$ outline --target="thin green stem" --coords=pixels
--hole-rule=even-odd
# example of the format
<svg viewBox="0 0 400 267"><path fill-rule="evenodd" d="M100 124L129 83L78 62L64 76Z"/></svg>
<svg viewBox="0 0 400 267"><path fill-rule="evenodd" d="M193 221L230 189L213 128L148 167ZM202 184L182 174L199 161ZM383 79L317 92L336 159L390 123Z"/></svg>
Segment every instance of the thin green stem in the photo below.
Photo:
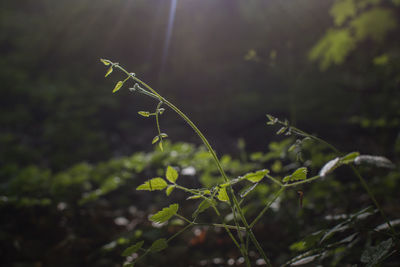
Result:
<svg viewBox="0 0 400 267"><path fill-rule="evenodd" d="M182 229L176 233L167 240L167 244L169 242L185 231L194 225L192 224L194 223L191 223L187 225Z"/></svg>
<svg viewBox="0 0 400 267"><path fill-rule="evenodd" d="M253 228L254 226L258 221L265 213L269 208L272 204L280 195L285 189L285 188L283 185L280 189L274 196L265 206L264 208L259 214L253 221L250 225L250 228Z"/></svg>
<svg viewBox="0 0 400 267"><path fill-rule="evenodd" d="M117 64L112 63L112 66L117 68L121 70L131 78L144 86L161 101L163 102L178 114L195 132L200 138L209 151L212 156L217 167L225 182L230 182L215 152L212 148L208 141L202 133L190 119L181 111L177 107L157 93L157 92L144 82L139 79L133 74L130 73L123 68ZM241 209L234 193L233 189L231 185L229 185L227 192L230 199L230 206L235 217L236 215L235 210L235 206L243 223L252 241L256 246L257 249L267 263L268 266L271 266L268 259L265 254L251 230ZM229 231L232 240L235 240ZM247 254L243 255L246 259ZM237 225L239 233L239 225ZM230 230L226 228L228 231ZM242 251L242 249L239 250Z"/></svg>
<svg viewBox="0 0 400 267"><path fill-rule="evenodd" d="M377 201L372 191L368 185L366 181L361 175L359 171L352 165L350 165L351 168L354 174L356 175L364 189L365 189L370 198L378 210L390 229L393 235L397 237L397 233L392 226L390 222L390 221ZM344 153L341 152L335 147L329 143L322 139L307 133L295 127L290 126L291 130L295 133L303 136L308 137L317 141L324 144L331 149L331 150L340 155ZM310 182L311 179L316 179L321 178L317 176L301 182ZM302 183L298 182L298 183L294 183L284 186L294 186ZM277 121L281 124L285 124L283 122L279 121Z"/></svg>
<svg viewBox="0 0 400 267"><path fill-rule="evenodd" d="M135 77L131 77L136 81L144 85L148 89L156 95L159 96L161 101L162 101L179 115L195 132L200 138L203 142L212 156L217 167L225 182L230 182L215 152L212 148L208 141L202 133L190 119L181 111L177 107L167 100L161 96L153 89L148 85ZM228 195L233 201L233 206L231 203L231 207L235 216L234 206L236 206L237 210L242 221L246 228L248 228L248 224L244 215L238 204L238 202L234 194L232 187L229 185ZM261 255L265 255L264 251L259 251ZM258 250L262 250L260 246L256 246ZM268 258L264 258L265 262L269 262ZM252 240L252 241L256 240L254 234Z"/></svg>
<svg viewBox="0 0 400 267"><path fill-rule="evenodd" d="M321 178L321 176L319 175L312 177L305 180L300 181L291 183L289 184L284 184L281 186L286 187L294 187L302 184L309 183Z"/></svg>

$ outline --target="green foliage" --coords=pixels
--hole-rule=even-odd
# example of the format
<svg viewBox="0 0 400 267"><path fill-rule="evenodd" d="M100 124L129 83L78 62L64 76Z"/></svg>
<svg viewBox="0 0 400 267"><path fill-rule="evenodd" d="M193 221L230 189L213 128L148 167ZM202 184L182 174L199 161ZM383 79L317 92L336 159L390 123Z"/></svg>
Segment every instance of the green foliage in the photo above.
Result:
<svg viewBox="0 0 400 267"><path fill-rule="evenodd" d="M149 249L152 252L159 252L167 248L168 246L166 239L162 238L160 239L159 239L155 241L154 241Z"/></svg>
<svg viewBox="0 0 400 267"><path fill-rule="evenodd" d="M222 187L224 188L219 189L217 197L220 201L227 202L229 202L229 198L225 187Z"/></svg>
<svg viewBox="0 0 400 267"><path fill-rule="evenodd" d="M113 90L111 91L114 93L120 90L124 83L123 81L118 81Z"/></svg>
<svg viewBox="0 0 400 267"><path fill-rule="evenodd" d="M168 207L163 209L152 216L150 218L151 221L158 223L163 223L167 221L173 216L176 214L179 208L179 205L177 204L173 204Z"/></svg>
<svg viewBox="0 0 400 267"><path fill-rule="evenodd" d="M337 0L333 5L330 11L330 13L334 19L335 25L340 26L349 18L351 18L355 16L357 11L356 6L356 1L354 0Z"/></svg>
<svg viewBox="0 0 400 267"><path fill-rule="evenodd" d="M308 172L306 167L301 167L294 171L291 175L284 177L282 181L285 182L289 182L305 180L307 177L307 172Z"/></svg>
<svg viewBox="0 0 400 267"><path fill-rule="evenodd" d="M135 253L143 246L144 242L145 241L141 241L125 249L121 255L127 257L125 256L129 256L133 254L134 253Z"/></svg>
<svg viewBox="0 0 400 267"><path fill-rule="evenodd" d="M244 175L244 179L246 179L251 182L253 183L257 183L261 181L269 172L269 170L265 169L264 170L260 170L255 172L248 173Z"/></svg>
<svg viewBox="0 0 400 267"><path fill-rule="evenodd" d="M309 59L313 61L319 61L319 65L321 70L325 70L333 64L339 65L343 63L350 52L352 52L356 47L356 41L351 35L350 29L329 29L322 38L311 50L309 54Z"/></svg>
<svg viewBox="0 0 400 267"><path fill-rule="evenodd" d="M150 191L161 190L165 189L168 185L164 179L157 177L158 178L153 178L141 185L136 188L136 190L143 190Z"/></svg>
<svg viewBox="0 0 400 267"><path fill-rule="evenodd" d="M166 172L166 178L169 182L174 183L175 183L178 178L178 173L175 169L170 166L168 166Z"/></svg>
<svg viewBox="0 0 400 267"><path fill-rule="evenodd" d="M374 248L373 246L369 247L365 250L361 256L361 262L365 263L368 267L374 266L381 262L389 253L392 246L393 246L393 242L392 238L390 238L384 241L383 241L376 246Z"/></svg>
<svg viewBox="0 0 400 267"><path fill-rule="evenodd" d="M332 65L341 65L348 57L361 43L367 40L371 40L377 43L382 43L386 37L396 28L398 23L394 11L389 8L379 6L380 2L375 0L369 1L343 0L338 0L333 3L330 13L334 20L336 27L328 29L326 33L312 49L309 53L309 59L313 61L318 61L321 70L325 70Z"/></svg>

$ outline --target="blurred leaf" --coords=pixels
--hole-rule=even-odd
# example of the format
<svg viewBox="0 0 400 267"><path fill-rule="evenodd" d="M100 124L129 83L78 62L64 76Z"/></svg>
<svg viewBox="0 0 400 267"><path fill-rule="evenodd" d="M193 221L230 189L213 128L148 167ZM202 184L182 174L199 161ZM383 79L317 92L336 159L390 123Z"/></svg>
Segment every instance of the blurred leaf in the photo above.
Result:
<svg viewBox="0 0 400 267"><path fill-rule="evenodd" d="M365 40L367 37L375 41L379 42L383 41L385 36L391 31L397 27L397 23L395 15L392 10L384 8L374 8L364 12L354 19L351 23L351 25L355 32L355 36L357 40Z"/></svg>
<svg viewBox="0 0 400 267"><path fill-rule="evenodd" d="M141 241L127 248L123 251L122 256L129 256L136 252L141 248L144 243L144 241Z"/></svg>
<svg viewBox="0 0 400 267"><path fill-rule="evenodd" d="M168 246L166 239L162 238L160 239L159 239L153 242L150 248L148 249L152 252L158 252L163 250L167 248Z"/></svg>
<svg viewBox="0 0 400 267"><path fill-rule="evenodd" d="M149 191L162 190L168 186L167 182L163 179L158 177L145 182L144 184L140 185L135 189L138 190L145 190Z"/></svg>
<svg viewBox="0 0 400 267"><path fill-rule="evenodd" d="M309 59L313 61L319 61L320 69L325 70L333 64L338 65L344 62L349 53L355 49L356 45L356 40L352 37L350 29L329 29L326 33L311 50L309 54Z"/></svg>
<svg viewBox="0 0 400 267"><path fill-rule="evenodd" d="M379 263L389 252L393 244L393 242L391 238L390 238L385 241L381 242L381 243L374 247L369 247L363 251L361 258L361 262L366 263L368 267L373 266Z"/></svg>
<svg viewBox="0 0 400 267"><path fill-rule="evenodd" d="M173 216L176 214L179 208L179 205L177 204L173 204L168 207L164 208L163 209L152 216L150 218L151 221L158 223L162 223L167 221Z"/></svg>
<svg viewBox="0 0 400 267"><path fill-rule="evenodd" d="M356 9L355 1L353 0L339 0L335 1L329 13L333 16L335 24L340 27L347 19L355 16L357 10Z"/></svg>
<svg viewBox="0 0 400 267"><path fill-rule="evenodd" d="M354 162L355 158L359 156L361 154L358 152L353 152L351 153L350 153L346 155L345 156L340 158L340 162L344 164L348 164Z"/></svg>
<svg viewBox="0 0 400 267"><path fill-rule="evenodd" d="M169 166L168 165L166 172L166 179L172 183L175 183L178 177L178 173L173 167Z"/></svg>

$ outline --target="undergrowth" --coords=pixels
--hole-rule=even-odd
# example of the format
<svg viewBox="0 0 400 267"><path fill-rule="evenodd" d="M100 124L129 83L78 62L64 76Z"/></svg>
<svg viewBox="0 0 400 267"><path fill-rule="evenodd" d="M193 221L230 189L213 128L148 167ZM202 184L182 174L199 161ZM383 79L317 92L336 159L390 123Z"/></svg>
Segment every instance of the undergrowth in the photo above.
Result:
<svg viewBox="0 0 400 267"><path fill-rule="evenodd" d="M191 215L183 213L180 207L182 203L171 203L148 218L158 227L169 224L174 218L180 220L180 229L167 237L158 239L147 245L144 240L139 240L127 247L122 254L125 258L124 267L138 265L147 256L167 249L174 239L190 229L199 225L223 229L237 248L246 266L261 265L272 266L277 265L271 261L272 254L263 248L254 231L260 221L267 213L282 197L286 192L295 190L298 198L300 210L303 206L304 193L300 186L317 183L327 183L327 178L340 167L348 166L368 196L373 206L363 208L341 218L338 223L312 233L291 246L290 250L299 254L286 261L282 266L295 266L329 261L334 266L347 260L355 262L346 251L357 245L365 239L356 225L372 214L379 213L384 222L366 233L369 241L358 260L368 266L375 266L398 253L399 238L393 224L398 221L390 221L375 197L373 192L356 165L369 165L388 168L395 168L394 164L386 158L379 156L363 155L358 152L343 153L326 141L290 125L288 121L284 121L267 114L267 125L280 126L276 134L291 137L288 151L296 155L294 162L296 169L288 169L284 175L276 175L268 169L255 169L236 177L229 177L216 153L205 136L189 118L177 107L144 82L118 64L102 58L102 63L108 67L106 78L115 70L121 70L126 76L124 80L118 81L113 90L113 94L132 81L130 92L150 97L158 103L153 111L139 111L138 114L146 118L151 118L155 121L157 132L151 142L163 151L168 135L161 129L160 118L167 108L177 113L202 141L212 159L220 178L214 181L202 182L203 187L190 188L180 179L179 166L166 166L163 175L150 178L135 189L141 191L164 191L167 198L175 191L183 191L186 195L186 200L199 199L198 204L194 205ZM310 164L303 159L303 149L309 142L330 149L329 157L322 165L319 171L310 170ZM260 205L252 205L259 210L251 212L246 208L261 200L250 196L263 184L267 184L275 191ZM204 222L201 215L210 210L214 213L213 220ZM372 245L370 236L376 232L380 234L377 245ZM250 252L253 248L260 257L256 263ZM273 170L279 166L271 166Z"/></svg>

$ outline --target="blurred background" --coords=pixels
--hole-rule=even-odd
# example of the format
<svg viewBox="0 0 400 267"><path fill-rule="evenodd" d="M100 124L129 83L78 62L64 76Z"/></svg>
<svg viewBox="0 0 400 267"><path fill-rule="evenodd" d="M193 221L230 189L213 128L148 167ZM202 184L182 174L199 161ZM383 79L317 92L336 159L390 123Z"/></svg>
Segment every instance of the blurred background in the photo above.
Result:
<svg viewBox="0 0 400 267"><path fill-rule="evenodd" d="M359 151L364 154L384 155L397 165L400 159L400 0L252 0L244 1L222 0L57 0L0 1L0 212L0 258L4 266L120 266L125 259L119 255L124 248L136 239L154 240L166 233L165 227L153 229L146 216L170 201L162 194L139 194L133 189L146 179L162 174L169 163L181 170L192 166L195 172L187 172L185 183L192 187L213 185L218 175L200 141L177 115L168 109L161 117L161 127L170 137L164 153L153 147L150 142L157 133L154 121L137 115L139 110L153 110L157 104L151 99L124 89L115 94L111 94L114 84L124 76L116 70L104 79L106 69L99 59L104 58L119 63L179 107L204 131L232 177L259 168L270 168L280 177L298 165L307 165L314 174L333 154L317 144L304 145L303 162L287 151L296 138L275 136L277 129L267 126L266 113L289 121L295 126L323 138L343 151ZM329 226L323 219L330 214L351 214L371 204L351 172L342 171L335 180L306 188L304 207L299 210L296 192L287 193L280 202L287 201L285 211L277 207L263 223L258 235L275 264L281 264L300 251L290 245L316 230ZM202 228L181 238L169 252L147 257L142 266L160 266L161 262L183 266L227 266L236 264L240 256L223 232ZM393 170L367 168L368 179L391 219L399 218L399 167ZM352 258L342 257L335 264L358 263L365 244L374 245L381 237L370 237L366 231ZM255 193L254 202L267 199L274 188L266 184ZM197 238L208 231L216 231L217 239ZM371 225L382 223L382 218L371 216ZM186 197L183 193L175 193L175 202ZM185 209L189 214L195 202L190 202ZM169 234L174 232L177 225L168 227Z"/></svg>

